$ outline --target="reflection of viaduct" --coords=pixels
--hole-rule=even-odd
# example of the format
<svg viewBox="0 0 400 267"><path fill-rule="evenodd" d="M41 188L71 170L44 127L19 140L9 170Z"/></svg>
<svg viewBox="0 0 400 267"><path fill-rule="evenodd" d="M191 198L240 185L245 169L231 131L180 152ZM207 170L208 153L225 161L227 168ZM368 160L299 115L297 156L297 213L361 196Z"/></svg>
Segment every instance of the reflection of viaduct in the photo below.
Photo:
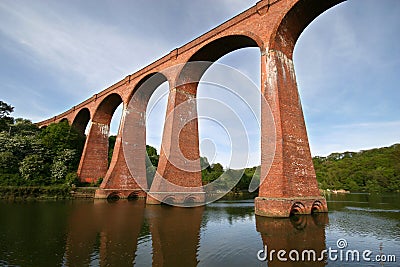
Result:
<svg viewBox="0 0 400 267"><path fill-rule="evenodd" d="M295 45L298 38L307 25L323 12L344 0L261 0L254 6L235 17L133 74L97 94L69 110L53 118L40 122L38 126L43 126L66 119L83 133L90 119L92 121L78 171L81 180L92 181L105 177L96 197L105 197L114 192L125 198L133 193L145 195L138 185L145 179L145 125L144 116L149 98L159 85L168 80L170 90L166 114L171 118L171 123L165 123L157 175L149 191L157 192L161 190L158 179L162 177L177 185L192 187L201 186L201 171L188 172L171 164L171 159L176 158L181 153L191 162L199 158L197 119L192 120L188 119L189 110L196 112L196 102L190 100L196 98L197 82L182 84L183 81L199 80L207 68L191 69L187 63L199 61L214 62L223 56L235 50L247 47L259 47L261 59L261 93L271 108L276 128L276 137L272 139L268 126L268 120L265 115L267 107L262 104L261 147L261 178L266 178L260 187L259 196L255 201L257 214L267 216L288 216L291 210L302 213L311 213L311 211L326 211L326 201L320 197L313 167L303 115L298 93L292 58ZM115 110L122 102L124 110L111 164L108 169L107 156L109 124ZM131 131L136 144L129 153L135 164L134 168L128 168L123 150L122 133L126 124L125 115L130 113L136 127ZM157 77L145 95L135 96L138 87L150 78ZM128 108L128 102L137 96L134 114ZM188 100L192 107L177 110L173 108ZM179 64L183 66L172 72L160 74L163 70ZM274 159L270 158L273 153L270 149L271 144L276 144ZM147 202L158 203L151 196ZM272 166L268 173L268 164L272 159ZM184 126L180 132L179 125L184 121Z"/></svg>
<svg viewBox="0 0 400 267"><path fill-rule="evenodd" d="M99 199L94 204L90 202L72 206L70 211L65 250L63 261L63 266L92 266L94 262L99 266L130 266L134 265L143 266L197 266L201 260L199 253L201 245L201 229L207 228L208 220L204 219L205 211L204 207L198 207L189 209L155 205L146 208L144 201L140 200L111 203ZM287 256L291 250L298 250L300 258L303 250L312 250L316 252L316 258L320 257L321 251L325 249L325 228L328 222L328 215L323 213L310 216L300 216L283 219L267 218L259 216L255 217L256 230L260 235L263 245L268 247L269 252L283 249L287 251ZM307 260L301 262L301 258L295 264L307 266L325 266L325 258L319 261ZM268 266L292 266L294 261L280 262L275 255L268 253L268 255L273 255L273 260L268 261ZM213 259L213 265L224 265L224 255L218 255L217 259ZM151 238L151 248L144 248L143 241ZM255 260L257 250L248 252ZM232 246L232 251L240 250L240 248ZM218 215L214 220L221 220ZM151 259L147 258L151 253Z"/></svg>

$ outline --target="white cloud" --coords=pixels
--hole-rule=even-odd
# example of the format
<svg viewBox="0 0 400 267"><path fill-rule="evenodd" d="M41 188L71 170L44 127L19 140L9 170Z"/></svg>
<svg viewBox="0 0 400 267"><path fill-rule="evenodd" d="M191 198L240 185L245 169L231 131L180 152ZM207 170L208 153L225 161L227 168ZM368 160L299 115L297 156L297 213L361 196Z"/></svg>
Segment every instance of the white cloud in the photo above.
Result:
<svg viewBox="0 0 400 267"><path fill-rule="evenodd" d="M116 3L104 1L89 2L71 1L38 1L2 0L0 4L0 55L5 55L0 64L0 69L7 70L13 63L18 73L13 77L2 76L2 96L13 101L19 115L37 120L56 115L143 67L172 50L255 4L255 0L237 1L225 0L217 1L205 0L173 2L145 1L136 2L128 1ZM398 0L374 1L349 1L338 6L326 13L311 24L302 35L296 48L294 61L313 154L325 155L335 151L356 150L371 146L388 145L398 139L399 126L395 123L400 110L398 103L400 93L398 89L400 65L400 50L398 46L400 23L398 17L400 6ZM246 49L227 56L220 60L244 72L258 85L260 81L260 58L258 49ZM160 143L165 111L165 100L148 126L148 143L155 144ZM247 130L252 134L253 144L259 144L259 134L257 129L249 124ZM259 145L251 145L251 151L255 166L259 160ZM228 155L227 149L221 149L220 156L226 166ZM220 99L230 99L219 90L213 94ZM243 121L247 122L246 112L239 112ZM218 114L229 124L228 114ZM214 135L216 142L225 142L219 135ZM214 112L219 112L217 107L208 107ZM111 128L117 128L117 122ZM201 129L201 135L206 131ZM37 76L36 80L30 76Z"/></svg>

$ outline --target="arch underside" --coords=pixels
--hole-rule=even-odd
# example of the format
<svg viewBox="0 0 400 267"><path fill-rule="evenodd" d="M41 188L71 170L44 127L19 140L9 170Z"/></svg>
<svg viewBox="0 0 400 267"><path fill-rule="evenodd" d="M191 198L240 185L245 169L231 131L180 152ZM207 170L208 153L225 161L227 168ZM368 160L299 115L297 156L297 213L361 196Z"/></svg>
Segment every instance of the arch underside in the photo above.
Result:
<svg viewBox="0 0 400 267"><path fill-rule="evenodd" d="M75 117L72 123L72 127L73 127L78 130L78 132L82 134L83 135L88 124L90 120L90 112L88 108L82 108Z"/></svg>
<svg viewBox="0 0 400 267"><path fill-rule="evenodd" d="M288 58L293 59L293 51L298 38L311 22L315 20L318 16L336 5L347 0L300 0L295 3L278 24L277 29L271 36L269 43L270 50L275 50L283 52Z"/></svg>

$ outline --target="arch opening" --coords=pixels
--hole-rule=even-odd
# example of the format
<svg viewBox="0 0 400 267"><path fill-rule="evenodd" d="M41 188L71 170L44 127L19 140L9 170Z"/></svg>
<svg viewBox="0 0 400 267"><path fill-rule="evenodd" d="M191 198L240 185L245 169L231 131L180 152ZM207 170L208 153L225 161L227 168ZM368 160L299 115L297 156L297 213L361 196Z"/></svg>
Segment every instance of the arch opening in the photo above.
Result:
<svg viewBox="0 0 400 267"><path fill-rule="evenodd" d="M167 77L164 74L156 72L148 75L141 79L134 88L127 108L130 111L126 114L123 132L124 141L123 143L124 149L124 155L130 171L138 183L142 188L150 188L158 163L158 154L156 150L160 148L162 131L164 128L164 123L166 111L166 102L169 90ZM128 130L131 128L136 130Z"/></svg>
<svg viewBox="0 0 400 267"><path fill-rule="evenodd" d="M103 99L95 111L85 145L85 152L78 169L78 175L82 182L96 182L100 179L104 178L107 172L109 165L109 144L110 124L116 109L123 102L121 96L115 93L112 93ZM86 112L86 116L83 116L86 122L88 116ZM84 129L82 125L80 129Z"/></svg>
<svg viewBox="0 0 400 267"><path fill-rule="evenodd" d="M72 126L82 135L84 135L89 124L90 118L90 112L88 108L84 108L80 110L75 117L72 123Z"/></svg>
<svg viewBox="0 0 400 267"><path fill-rule="evenodd" d="M365 178L355 174L345 179L328 179L326 175L330 170L318 172L323 165L327 166L330 157L337 153L339 157L353 157L352 152L374 148L391 146L399 141L397 134L399 127L392 123L398 120L398 106L396 102L400 95L396 87L400 80L397 74L399 66L398 62L399 54L392 36L398 29L398 6L393 6L390 2L382 5L377 9L372 8L376 3L372 1L361 2L349 0L342 4L335 5L344 1L319 1L322 5L314 15L309 14L292 38L294 45L294 60L299 92L301 96L312 156L318 156L315 166L320 189L343 189L353 192L368 190ZM287 25L294 24L294 14L310 12L302 0L287 16ZM320 208L319 204L312 207L312 213L319 212ZM332 2L328 6L321 2ZM376 182L382 186L386 182ZM380 181L378 177L375 181Z"/></svg>
<svg viewBox="0 0 400 267"><path fill-rule="evenodd" d="M296 216L304 214L306 214L305 206L301 203L299 202L297 202L293 204L290 211L290 216Z"/></svg>
<svg viewBox="0 0 400 267"><path fill-rule="evenodd" d="M167 110L167 106L169 90L169 84L165 77L165 80L161 80L157 83L154 84L153 89L147 103L146 110L146 130L145 128L146 136L146 151L147 155L146 160L146 177L148 186L151 187L158 166L159 158L161 151L161 146L166 114Z"/></svg>
<svg viewBox="0 0 400 267"><path fill-rule="evenodd" d="M216 61L206 70L199 83L197 91L197 103L199 135L200 155L207 158L203 167L207 167L207 163L211 166L219 163L226 169L238 169L259 167L261 154L260 147L261 97L260 91L261 73L261 55L259 48L248 47L236 50L225 55ZM244 157L248 157L248 160L241 160L232 153L239 152ZM242 134L241 138L236 137L235 134ZM240 190L248 189L241 185ZM250 172L255 173L256 168Z"/></svg>
<svg viewBox="0 0 400 267"><path fill-rule="evenodd" d="M138 200L139 199L139 195L138 192L133 192L131 193L130 193L127 199L128 199L128 201Z"/></svg>
<svg viewBox="0 0 400 267"><path fill-rule="evenodd" d="M184 203L185 204L188 206L194 205L196 201L196 198L193 196L187 196L189 197L185 198Z"/></svg>
<svg viewBox="0 0 400 267"><path fill-rule="evenodd" d="M312 206L311 210L311 214L323 212L323 204L319 201L315 201Z"/></svg>
<svg viewBox="0 0 400 267"><path fill-rule="evenodd" d="M176 84L179 86L188 82L189 81L199 81L205 72L212 64L222 57L236 50L243 48L253 47L257 47L261 48L255 39L245 35L228 35L215 40L207 44L201 48L195 53L191 57L185 65L182 70L179 74ZM194 62L204 62L201 64L189 64Z"/></svg>
<svg viewBox="0 0 400 267"><path fill-rule="evenodd" d="M110 202L115 202L119 200L120 198L119 194L116 192L112 192L114 193L109 194L107 198L107 201Z"/></svg>
<svg viewBox="0 0 400 267"><path fill-rule="evenodd" d="M174 203L176 203L176 199L172 196L169 196L165 198L161 203L161 205L170 206L170 207L174 206Z"/></svg>

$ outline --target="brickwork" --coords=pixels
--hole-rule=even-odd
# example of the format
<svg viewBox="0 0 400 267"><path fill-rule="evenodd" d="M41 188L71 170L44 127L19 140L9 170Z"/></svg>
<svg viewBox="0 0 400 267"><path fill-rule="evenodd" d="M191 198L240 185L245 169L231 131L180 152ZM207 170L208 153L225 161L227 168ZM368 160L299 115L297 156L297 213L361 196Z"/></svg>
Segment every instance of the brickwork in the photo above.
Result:
<svg viewBox="0 0 400 267"><path fill-rule="evenodd" d="M114 188L122 196L128 195L128 190L140 190L132 179L144 179L143 167L129 169L131 160L143 165L143 158L140 151L144 148L145 127L138 126L138 156L129 156L129 161L121 148L123 129L119 131L116 147L110 167L107 171L107 157L106 153L109 123L117 102L127 106L140 84L148 77L175 65L198 61L214 61L232 51L245 47L259 47L261 54L261 91L271 109L276 129L270 128L271 123L266 115L262 116L261 151L261 177L265 179L259 190L259 196L256 200L256 215L284 217L297 210L301 213L322 212L327 210L325 199L320 197L311 158L307 134L297 87L293 64L293 52L297 39L306 26L319 15L344 0L262 0L249 9L192 41L174 50L169 54L122 80L62 114L37 124L43 126L65 119L76 124L81 132L87 120L87 114L91 115L92 124L86 143L78 173L82 180L93 181L101 177L106 177L97 196L106 197ZM199 156L196 102L197 80L209 66L194 72L186 67L166 74L170 87L170 92L164 129L162 146L158 172L149 192L162 192L170 185L161 183L166 181L172 184L192 188L200 186ZM78 119L77 115L85 109L86 117ZM183 201L187 198L193 198L193 195L186 195L175 201ZM159 203L159 200L149 197L147 203ZM176 110L185 100L187 104L182 110ZM271 130L276 131L275 139L269 134ZM265 163L272 161L271 168ZM181 153L186 157L182 162ZM268 107L262 106L263 112ZM183 85L183 80L189 84Z"/></svg>

